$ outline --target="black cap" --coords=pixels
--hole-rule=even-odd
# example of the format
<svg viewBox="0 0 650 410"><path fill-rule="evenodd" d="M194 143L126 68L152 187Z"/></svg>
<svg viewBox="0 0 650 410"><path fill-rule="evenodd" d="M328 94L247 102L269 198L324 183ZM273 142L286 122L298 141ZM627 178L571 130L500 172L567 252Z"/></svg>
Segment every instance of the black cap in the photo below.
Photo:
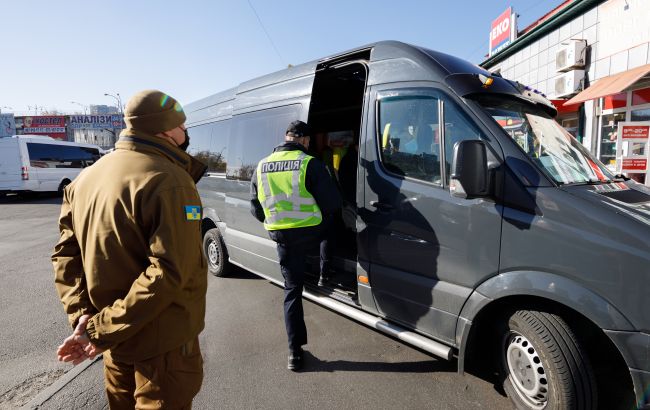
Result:
<svg viewBox="0 0 650 410"><path fill-rule="evenodd" d="M290 123L286 131L286 135L292 137L298 137L311 136L311 129L308 124L298 120Z"/></svg>

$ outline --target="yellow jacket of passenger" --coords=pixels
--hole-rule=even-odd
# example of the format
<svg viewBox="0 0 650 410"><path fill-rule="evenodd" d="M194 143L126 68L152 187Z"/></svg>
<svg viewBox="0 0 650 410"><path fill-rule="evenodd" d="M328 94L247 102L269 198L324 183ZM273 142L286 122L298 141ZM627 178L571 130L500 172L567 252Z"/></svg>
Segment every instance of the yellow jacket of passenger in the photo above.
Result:
<svg viewBox="0 0 650 410"><path fill-rule="evenodd" d="M116 145L116 149L85 170L66 188L59 223L60 239L52 256L57 291L73 328L81 315L87 313L94 315L88 323L87 332L92 342L103 348L110 348L113 359L129 363L153 357L176 348L199 334L204 327L205 297L207 286L207 266L202 254L201 221L201 203L195 184L205 171L204 165L173 145L160 138L125 130Z"/></svg>

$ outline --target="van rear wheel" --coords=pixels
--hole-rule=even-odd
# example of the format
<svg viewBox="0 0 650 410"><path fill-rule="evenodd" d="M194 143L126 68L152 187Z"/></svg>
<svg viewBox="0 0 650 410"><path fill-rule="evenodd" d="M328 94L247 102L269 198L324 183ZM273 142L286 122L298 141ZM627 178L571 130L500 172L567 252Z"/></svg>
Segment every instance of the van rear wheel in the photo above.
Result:
<svg viewBox="0 0 650 410"><path fill-rule="evenodd" d="M57 193L62 196L66 187L72 182L66 179L60 183Z"/></svg>
<svg viewBox="0 0 650 410"><path fill-rule="evenodd" d="M519 409L541 410L578 409L590 410L597 407L595 378L585 352L581 347L575 335L561 317L547 312L520 310L511 314L503 324L501 331L501 373L504 378L503 384L504 390Z"/></svg>
<svg viewBox="0 0 650 410"><path fill-rule="evenodd" d="M208 230L205 234L203 240L203 250L208 263L208 271L215 276L220 277L227 276L232 266L228 263L224 244L219 229L215 227Z"/></svg>

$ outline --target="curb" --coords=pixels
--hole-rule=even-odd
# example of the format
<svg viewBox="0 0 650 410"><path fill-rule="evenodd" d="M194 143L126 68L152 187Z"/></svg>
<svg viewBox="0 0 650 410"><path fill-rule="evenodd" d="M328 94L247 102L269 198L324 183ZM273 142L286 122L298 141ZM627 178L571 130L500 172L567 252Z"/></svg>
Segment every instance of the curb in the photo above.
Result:
<svg viewBox="0 0 650 410"><path fill-rule="evenodd" d="M26 409L37 409L69 383L85 370L93 364L104 355L100 354L93 359L86 361L82 364L77 365L67 372L60 378L57 381L41 392L28 403L21 408Z"/></svg>

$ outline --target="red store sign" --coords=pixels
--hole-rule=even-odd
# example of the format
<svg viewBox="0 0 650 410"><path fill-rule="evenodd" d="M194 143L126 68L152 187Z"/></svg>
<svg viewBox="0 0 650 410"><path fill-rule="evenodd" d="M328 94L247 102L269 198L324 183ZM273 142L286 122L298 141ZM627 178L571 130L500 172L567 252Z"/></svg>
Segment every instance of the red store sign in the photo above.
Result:
<svg viewBox="0 0 650 410"><path fill-rule="evenodd" d="M626 125L622 126L622 140L631 139L648 139L650 134L650 126Z"/></svg>
<svg viewBox="0 0 650 410"><path fill-rule="evenodd" d="M492 22L489 37L489 54L492 55L509 45L514 39L513 20L514 22L512 8L508 7L497 19Z"/></svg>
<svg viewBox="0 0 650 410"><path fill-rule="evenodd" d="M622 172L629 171L645 171L647 168L647 159L641 158L623 158L622 165Z"/></svg>
<svg viewBox="0 0 650 410"><path fill-rule="evenodd" d="M65 121L65 116L28 116L23 118L23 134L45 135L56 139L67 140L66 132Z"/></svg>

